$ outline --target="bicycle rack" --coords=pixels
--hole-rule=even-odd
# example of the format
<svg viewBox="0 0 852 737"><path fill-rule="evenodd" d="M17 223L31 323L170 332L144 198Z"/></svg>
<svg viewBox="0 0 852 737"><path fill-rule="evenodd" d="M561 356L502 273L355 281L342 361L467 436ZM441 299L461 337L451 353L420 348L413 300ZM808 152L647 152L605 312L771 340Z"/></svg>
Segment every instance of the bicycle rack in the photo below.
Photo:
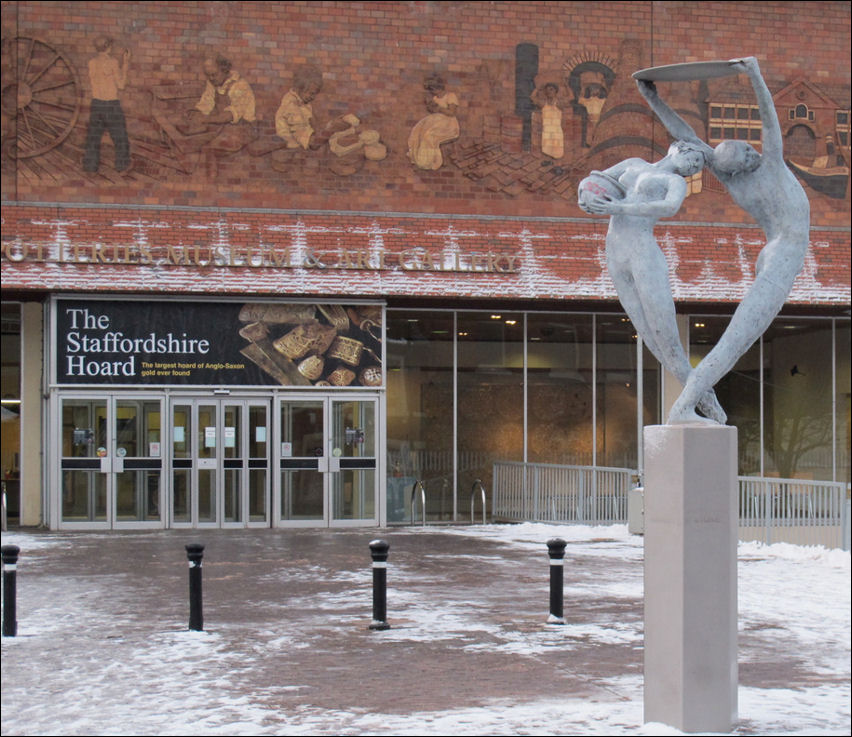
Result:
<svg viewBox="0 0 852 737"><path fill-rule="evenodd" d="M471 490L471 523L474 523L475 495L478 486L478 488L481 494L482 508L482 523L486 525L486 496L484 487L480 479L476 479L473 484Z"/></svg>
<svg viewBox="0 0 852 737"><path fill-rule="evenodd" d="M426 496L424 484L419 480L413 484L411 492L411 524L414 525L415 513L415 507L416 491L419 486L420 489L420 493L422 517L422 525L426 526Z"/></svg>

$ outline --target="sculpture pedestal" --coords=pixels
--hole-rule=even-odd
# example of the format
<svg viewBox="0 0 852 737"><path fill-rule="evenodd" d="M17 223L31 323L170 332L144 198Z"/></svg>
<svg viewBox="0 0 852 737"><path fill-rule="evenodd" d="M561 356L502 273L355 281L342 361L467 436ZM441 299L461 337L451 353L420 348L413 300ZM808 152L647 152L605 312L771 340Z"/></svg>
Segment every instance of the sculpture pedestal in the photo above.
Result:
<svg viewBox="0 0 852 737"><path fill-rule="evenodd" d="M687 732L730 732L737 719L738 666L737 661L737 429L729 426L692 424L649 426L644 428L644 722L660 722Z"/></svg>

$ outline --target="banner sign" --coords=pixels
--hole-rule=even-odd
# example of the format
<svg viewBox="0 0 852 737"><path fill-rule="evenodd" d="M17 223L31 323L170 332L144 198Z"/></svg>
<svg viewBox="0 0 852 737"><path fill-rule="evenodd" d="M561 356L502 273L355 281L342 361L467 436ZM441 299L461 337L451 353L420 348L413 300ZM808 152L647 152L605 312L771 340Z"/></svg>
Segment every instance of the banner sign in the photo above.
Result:
<svg viewBox="0 0 852 737"><path fill-rule="evenodd" d="M377 387L382 385L382 307L378 305L351 305L295 303L243 303L62 300L57 302L56 379L59 384L250 386L264 385L344 387Z"/></svg>

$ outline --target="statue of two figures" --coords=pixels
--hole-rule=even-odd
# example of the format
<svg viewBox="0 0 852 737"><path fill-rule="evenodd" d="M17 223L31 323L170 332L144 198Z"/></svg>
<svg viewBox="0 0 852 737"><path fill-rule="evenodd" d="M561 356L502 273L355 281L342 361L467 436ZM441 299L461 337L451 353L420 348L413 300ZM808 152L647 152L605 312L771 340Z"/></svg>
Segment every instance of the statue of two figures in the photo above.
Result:
<svg viewBox="0 0 852 737"><path fill-rule="evenodd" d="M586 213L611 216L606 239L607 266L622 305L645 344L662 365L680 381L684 389L669 411L668 424L691 423L725 423L727 418L712 388L766 330L783 305L804 262L809 239L809 202L803 189L784 162L782 134L772 98L754 57L726 61L679 64L642 70L633 75L646 101L675 140L665 157L653 164L637 158L627 159L602 172L592 172L579 186L579 205ZM680 341L666 260L653 234L658 219L676 214L687 194L686 178L707 166L725 187L732 199L762 227L767 240L757 259L754 280L719 341L697 366L693 368ZM743 141L726 140L711 148L659 95L654 82L698 79L741 73L748 75L757 98L762 125L762 153Z"/></svg>

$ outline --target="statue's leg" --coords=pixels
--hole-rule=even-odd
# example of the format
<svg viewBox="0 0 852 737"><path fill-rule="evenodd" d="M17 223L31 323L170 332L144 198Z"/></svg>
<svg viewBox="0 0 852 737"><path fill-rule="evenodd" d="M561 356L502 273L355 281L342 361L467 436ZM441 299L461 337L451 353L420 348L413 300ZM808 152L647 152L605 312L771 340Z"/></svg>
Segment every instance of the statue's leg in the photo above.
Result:
<svg viewBox="0 0 852 737"><path fill-rule="evenodd" d="M756 278L753 284L733 315L730 323L717 344L691 373L680 396L673 405L669 417L669 424L696 421L695 410L701 400L734 366L739 359L765 331L785 302L789 289L773 280L763 271Z"/></svg>
<svg viewBox="0 0 852 737"><path fill-rule="evenodd" d="M610 272L617 289L620 301L646 346L665 369L685 385L692 370L680 339L673 302L666 277L663 283L654 284L646 280L640 289L631 275L611 267ZM725 424L727 417L711 387L701 398L698 407L708 417L720 424ZM662 290L662 295L653 293L654 288ZM652 319L647 316L650 311Z"/></svg>

